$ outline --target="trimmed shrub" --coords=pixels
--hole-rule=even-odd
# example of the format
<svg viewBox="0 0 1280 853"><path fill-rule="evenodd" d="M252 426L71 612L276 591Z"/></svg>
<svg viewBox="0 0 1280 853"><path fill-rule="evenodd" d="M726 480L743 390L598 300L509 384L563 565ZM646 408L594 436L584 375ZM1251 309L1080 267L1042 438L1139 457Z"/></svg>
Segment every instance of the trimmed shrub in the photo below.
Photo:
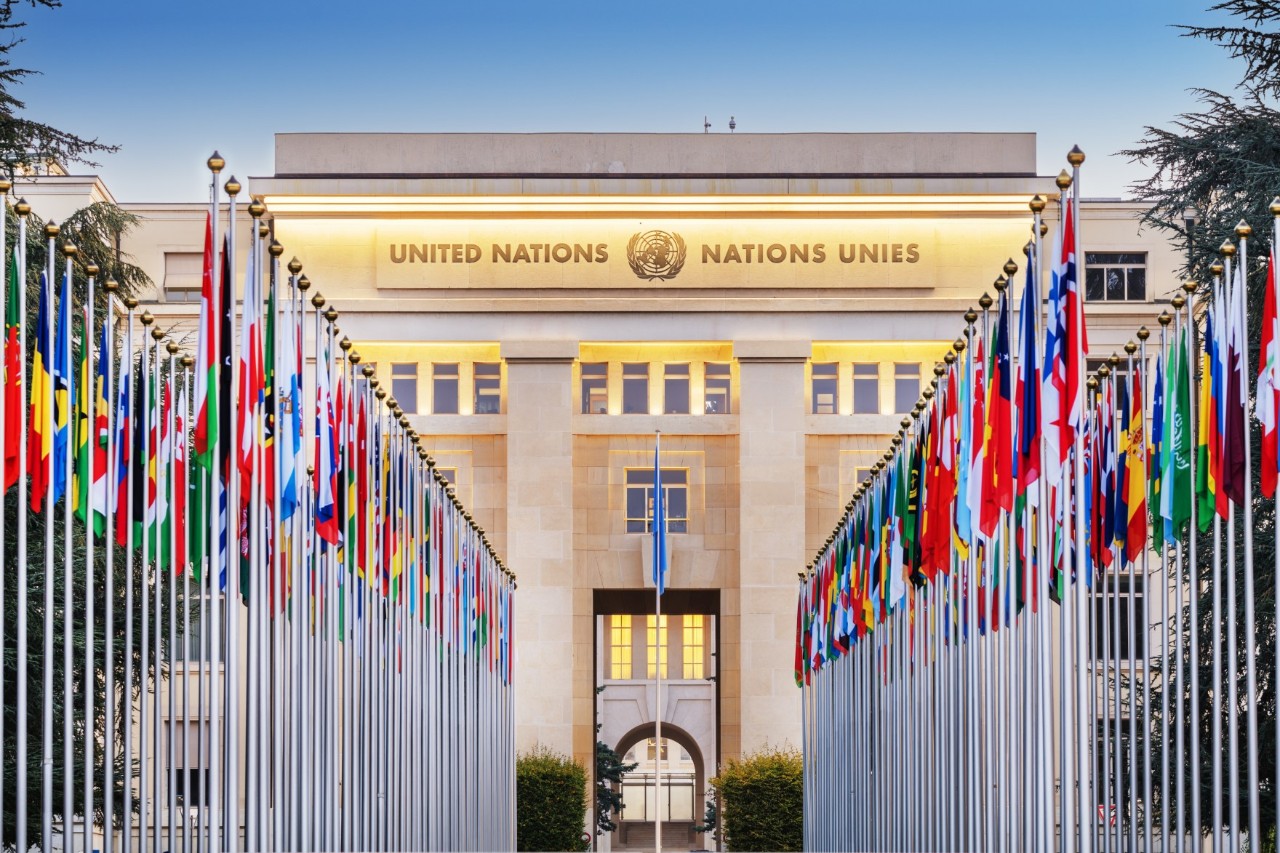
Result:
<svg viewBox="0 0 1280 853"><path fill-rule="evenodd" d="M587 849L580 839L584 830L587 802L587 772L582 766L567 756L544 747L536 747L530 752L518 756L516 765L517 797L517 829L516 850L521 851L581 851Z"/></svg>
<svg viewBox="0 0 1280 853"><path fill-rule="evenodd" d="M739 760L728 760L719 776L710 780L723 802L723 829L726 846L729 851L800 851L802 847L803 813L803 775L801 754L793 749L766 749Z"/></svg>

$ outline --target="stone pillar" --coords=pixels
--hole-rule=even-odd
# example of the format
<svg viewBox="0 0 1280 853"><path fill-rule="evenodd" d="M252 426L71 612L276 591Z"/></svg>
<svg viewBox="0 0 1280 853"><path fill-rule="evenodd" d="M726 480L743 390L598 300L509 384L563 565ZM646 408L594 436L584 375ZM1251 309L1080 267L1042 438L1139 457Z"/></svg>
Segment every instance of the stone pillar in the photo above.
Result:
<svg viewBox="0 0 1280 853"><path fill-rule="evenodd" d="M741 686L741 750L748 754L767 743L776 746L786 742L798 749L801 743L801 695L794 682L794 626L797 577L805 562L805 364L812 350L809 341L740 341L733 344L740 377L740 611L738 631Z"/></svg>
<svg viewBox="0 0 1280 853"><path fill-rule="evenodd" d="M573 486L572 453L572 364L578 353L577 342L551 341L507 341L501 345L501 356L507 364L507 510L509 567L517 576L515 685L517 698L517 748L523 752L537 743L570 755L573 751L574 696L572 674L574 670L572 550Z"/></svg>

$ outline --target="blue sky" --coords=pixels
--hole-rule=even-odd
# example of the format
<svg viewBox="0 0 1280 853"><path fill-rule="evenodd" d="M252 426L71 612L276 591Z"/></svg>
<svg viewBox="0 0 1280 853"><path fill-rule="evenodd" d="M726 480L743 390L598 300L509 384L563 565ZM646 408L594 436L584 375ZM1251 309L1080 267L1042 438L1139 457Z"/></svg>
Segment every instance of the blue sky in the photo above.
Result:
<svg viewBox="0 0 1280 853"><path fill-rule="evenodd" d="M1040 173L1055 175L1072 143L1089 154L1083 186L1088 196L1117 196L1144 171L1113 154L1139 139L1144 125L1168 125L1175 114L1195 107L1189 87L1231 88L1241 67L1215 46L1180 37L1172 24L1210 22L1209 0L1078 0L1070 5L1033 0L863 0L580 2L398 2L119 0L66 0L63 9L28 12L27 42L15 51L14 63L42 71L19 89L31 117L121 145L98 169L118 199L133 201L199 200L206 194L204 160L217 147L238 177L271 174L273 133L289 131L700 131L704 113L720 133L734 114L739 131L1034 131L1039 135Z"/></svg>

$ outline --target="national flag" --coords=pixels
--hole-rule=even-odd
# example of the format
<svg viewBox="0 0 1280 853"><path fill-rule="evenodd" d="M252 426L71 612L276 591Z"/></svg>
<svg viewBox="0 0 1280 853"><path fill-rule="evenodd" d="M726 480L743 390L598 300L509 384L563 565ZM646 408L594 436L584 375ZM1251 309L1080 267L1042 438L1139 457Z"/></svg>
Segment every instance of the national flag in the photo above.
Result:
<svg viewBox="0 0 1280 853"><path fill-rule="evenodd" d="M1065 303L1062 292L1063 282L1067 274L1063 250L1063 228L1055 231L1050 286L1046 320L1044 357L1041 376L1046 476L1051 486L1060 483L1062 470L1070 444L1063 445L1062 438L1066 428L1062 414L1063 397L1066 381L1066 366L1062 349L1063 339L1066 333Z"/></svg>
<svg viewBox="0 0 1280 853"><path fill-rule="evenodd" d="M173 540L175 544L173 564L175 574L179 575L183 572L188 560L186 544L186 513L188 486L186 424L188 400L185 387L180 393L174 418L174 430L171 438L172 448L171 462L172 468L171 480L173 497L171 511Z"/></svg>
<svg viewBox="0 0 1280 853"><path fill-rule="evenodd" d="M73 458L72 503L76 517L83 521L87 518L89 495L89 451L91 444L90 434L92 430L88 409L93 393L90 389L92 380L89 361L90 343L88 329L90 319L87 304L81 310L81 330L79 338L79 366L76 374L79 384L76 395Z"/></svg>
<svg viewBox="0 0 1280 853"><path fill-rule="evenodd" d="M1041 430L1040 404L1041 388L1036 346L1036 319L1040 311L1037 283L1032 274L1034 265L1028 263L1021 308L1022 328L1022 343L1017 382L1018 418L1016 470L1018 494L1026 494L1039 477ZM1036 493L1032 492L1032 505L1037 505Z"/></svg>
<svg viewBox="0 0 1280 853"><path fill-rule="evenodd" d="M19 333L22 322L21 310L22 286L18 276L16 251L10 255L5 298L5 324L3 348L4 414L3 435L4 439L3 490L7 490L18 481L23 461L20 457L24 379L22 357Z"/></svg>
<svg viewBox="0 0 1280 853"><path fill-rule="evenodd" d="M1192 438L1190 421L1192 384L1189 356L1190 348L1188 330L1184 327L1180 334L1174 361L1173 379L1169 389L1170 401L1166 403L1165 422L1165 443L1172 451L1171 457L1166 459L1167 500L1171 500L1170 525L1166 530L1166 539L1182 534L1189 524L1192 516L1192 495L1194 486L1191 476Z"/></svg>
<svg viewBox="0 0 1280 853"><path fill-rule="evenodd" d="M120 359L120 374L118 380L115 421L116 431L115 439L117 480L113 487L115 496L112 509L115 514L115 543L120 546L126 546L130 521L130 508L128 488L129 479L132 415L130 397L132 390L132 366L133 354L126 345Z"/></svg>
<svg viewBox="0 0 1280 853"><path fill-rule="evenodd" d="M202 270L202 284L194 381L195 421L193 425L195 462L207 472L214 469L213 450L217 442L219 425L217 388L218 358L218 307L214 301L214 264L212 224L211 215L207 215Z"/></svg>
<svg viewBox="0 0 1280 853"><path fill-rule="evenodd" d="M340 532L336 501L337 450L334 426L334 408L331 389L331 357L327 344L322 359L317 362L317 407L315 425L315 493L316 509L315 522L318 535L332 546L339 542ZM387 556L391 557L391 537L388 529ZM387 519L391 518L391 508L387 506Z"/></svg>
<svg viewBox="0 0 1280 853"><path fill-rule="evenodd" d="M29 436L27 466L28 474L31 483L30 506L33 512L40 512L50 483L48 462L53 450L53 416L50 401L52 382L51 372L52 358L49 324L51 315L50 292L46 274L41 272L36 323L36 344L33 355L29 421Z"/></svg>
<svg viewBox="0 0 1280 853"><path fill-rule="evenodd" d="M1280 424L1280 320L1277 316L1275 270L1275 254L1273 249L1268 265L1261 329L1261 340L1255 400L1255 412L1261 428L1260 474L1262 495L1268 499L1275 495L1278 469L1277 437Z"/></svg>
<svg viewBox="0 0 1280 853"><path fill-rule="evenodd" d="M1127 529L1125 541L1125 558L1133 563L1146 548L1147 522L1146 488L1147 484L1145 421L1143 407L1144 392L1141 363L1135 363L1130 382L1132 387L1130 420L1127 435L1125 486L1127 494Z"/></svg>
<svg viewBox="0 0 1280 853"><path fill-rule="evenodd" d="M1082 430L1084 408L1082 398L1085 368L1085 356L1088 351L1087 331L1084 317L1083 298L1078 281L1074 227L1075 212L1069 200L1064 211L1062 257L1063 277L1061 283L1065 317L1065 334L1061 343L1065 362L1065 388L1062 392L1062 405L1066 430L1062 436L1062 448L1068 447L1076 434Z"/></svg>
<svg viewBox="0 0 1280 853"><path fill-rule="evenodd" d="M1214 311L1211 306L1205 320L1204 345L1201 358L1201 377L1199 389L1196 458L1196 473L1197 517L1199 530L1204 533L1209 529L1215 509L1215 495L1216 479L1214 475L1212 446L1215 439L1216 405L1213 395L1212 378L1214 364L1213 349L1214 336L1213 319Z"/></svg>
<svg viewBox="0 0 1280 853"><path fill-rule="evenodd" d="M654 459L654 484L652 541L653 545L653 580L659 596L664 593L667 579L668 568L665 502L661 482L661 473L659 457L659 448L656 443Z"/></svg>
<svg viewBox="0 0 1280 853"><path fill-rule="evenodd" d="M1247 393L1245 362L1248 346L1245 328L1245 281L1241 265L1236 264L1227 307L1227 353L1225 397L1226 405L1222 442L1224 462L1223 471L1223 485L1228 498L1239 506L1244 502L1246 470L1245 461L1245 443L1248 439L1245 412Z"/></svg>
<svg viewBox="0 0 1280 853"><path fill-rule="evenodd" d="M1157 356L1153 398L1151 431L1148 505L1150 510L1153 544L1155 550L1162 552L1164 547L1166 522L1169 516L1165 510L1170 506L1165 488L1164 471L1166 450L1165 443L1165 424L1166 420L1164 382L1164 353Z"/></svg>
<svg viewBox="0 0 1280 853"><path fill-rule="evenodd" d="M1012 511L1014 489L1013 485L1012 408L1012 391L1009 302L1007 291L1001 291L999 298L999 307L993 344L993 357L989 396L990 402L986 420L986 451L980 528L983 534L989 537L994 533L1002 511Z"/></svg>
<svg viewBox="0 0 1280 853"><path fill-rule="evenodd" d="M975 335L977 342L972 364L973 378L971 392L971 401L970 436L972 444L968 466L968 495L961 497L969 503L967 508L971 523L974 515L981 519L984 490L985 452L985 437L987 433L986 403L987 389L984 372L985 368L984 345L980 335ZM966 464L963 459L959 464Z"/></svg>
<svg viewBox="0 0 1280 853"><path fill-rule="evenodd" d="M159 410L158 441L154 448L152 464L156 480L156 525L158 540L156 551L159 567L170 567L173 555L172 542L172 508L170 500L170 490L172 482L173 437L170 425L174 394L174 387L171 374L165 372L163 362L159 362L161 379L157 391L161 399L157 401Z"/></svg>
<svg viewBox="0 0 1280 853"><path fill-rule="evenodd" d="M67 470L72 439L73 413L75 398L71 361L71 315L74 309L70 276L64 273L59 303L56 333L54 345L52 378L54 391L53 426L53 499L55 503L68 492Z"/></svg>

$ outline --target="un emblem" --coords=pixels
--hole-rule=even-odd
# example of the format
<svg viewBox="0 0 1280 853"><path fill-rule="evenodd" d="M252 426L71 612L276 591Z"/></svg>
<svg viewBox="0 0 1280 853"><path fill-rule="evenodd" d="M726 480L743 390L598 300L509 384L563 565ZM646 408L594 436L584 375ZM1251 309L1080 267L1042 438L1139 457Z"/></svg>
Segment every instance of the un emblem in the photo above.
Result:
<svg viewBox="0 0 1280 853"><path fill-rule="evenodd" d="M676 233L656 230L634 233L627 245L627 257L629 265L637 277L648 281L673 279L681 270L686 260L686 246L682 238Z"/></svg>

